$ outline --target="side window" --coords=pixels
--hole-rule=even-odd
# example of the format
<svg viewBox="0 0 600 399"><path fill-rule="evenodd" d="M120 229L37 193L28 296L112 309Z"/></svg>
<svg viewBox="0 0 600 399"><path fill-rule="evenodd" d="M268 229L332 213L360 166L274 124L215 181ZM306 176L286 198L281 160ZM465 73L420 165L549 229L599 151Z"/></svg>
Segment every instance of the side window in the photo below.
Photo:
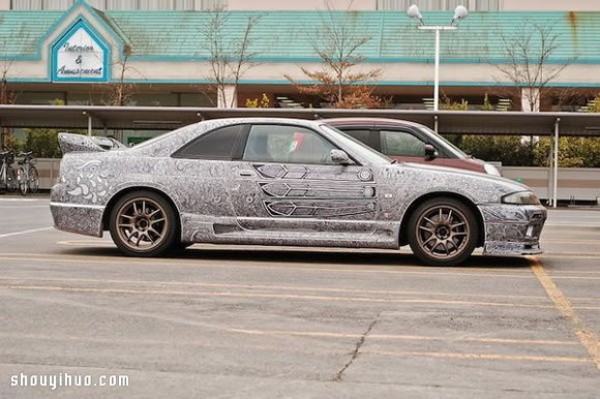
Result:
<svg viewBox="0 0 600 399"><path fill-rule="evenodd" d="M333 164L330 157L331 150L337 148L316 133L316 132L300 127L276 125L253 125L250 130L243 156L243 161L294 163L329 164Z"/></svg>
<svg viewBox="0 0 600 399"><path fill-rule="evenodd" d="M231 160L236 146L241 138L242 125L228 126L222 127L202 135L184 146L172 155L178 158L208 159L221 160Z"/></svg>
<svg viewBox="0 0 600 399"><path fill-rule="evenodd" d="M386 155L397 156L404 156L425 157L425 143L411 133L400 131L381 131L381 136L383 147L385 150Z"/></svg>

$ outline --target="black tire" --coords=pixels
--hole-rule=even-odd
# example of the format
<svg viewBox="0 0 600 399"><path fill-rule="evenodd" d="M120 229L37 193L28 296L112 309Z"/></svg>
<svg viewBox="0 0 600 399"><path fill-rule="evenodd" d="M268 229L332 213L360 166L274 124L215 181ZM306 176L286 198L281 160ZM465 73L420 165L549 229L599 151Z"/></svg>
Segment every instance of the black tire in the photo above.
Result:
<svg viewBox="0 0 600 399"><path fill-rule="evenodd" d="M8 168L7 170L6 177L7 181L6 182L6 191L10 193L13 193L17 191L18 187L17 177L12 168Z"/></svg>
<svg viewBox="0 0 600 399"><path fill-rule="evenodd" d="M148 257L163 255L172 247L177 238L176 233L178 229L177 220L175 211L167 200L159 194L149 191L140 190L126 194L117 201L111 210L109 218L109 230L114 243L122 252L129 256Z"/></svg>
<svg viewBox="0 0 600 399"><path fill-rule="evenodd" d="M25 175L26 175L24 168L25 167L20 167L17 172L17 179L19 191L22 196L26 196L29 190L29 182Z"/></svg>
<svg viewBox="0 0 600 399"><path fill-rule="evenodd" d="M174 244L172 245L171 250L172 252L177 253L185 251L187 248L195 244L193 243L184 243L176 240Z"/></svg>
<svg viewBox="0 0 600 399"><path fill-rule="evenodd" d="M36 167L34 166L30 166L29 173L29 184L30 192L34 194L38 192L39 188L39 175Z"/></svg>
<svg viewBox="0 0 600 399"><path fill-rule="evenodd" d="M425 264L435 266L453 266L462 263L471 255L477 244L480 226L472 210L460 200L443 197L428 200L416 208L410 217L407 229L409 245L417 258Z"/></svg>

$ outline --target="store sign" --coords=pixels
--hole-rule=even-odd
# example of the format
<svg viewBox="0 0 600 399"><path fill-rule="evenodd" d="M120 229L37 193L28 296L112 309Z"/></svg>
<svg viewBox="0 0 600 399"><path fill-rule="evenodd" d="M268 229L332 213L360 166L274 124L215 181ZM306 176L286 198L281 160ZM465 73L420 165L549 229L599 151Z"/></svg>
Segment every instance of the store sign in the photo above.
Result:
<svg viewBox="0 0 600 399"><path fill-rule="evenodd" d="M79 21L75 26L54 45L53 50L53 56L52 75L53 81L70 81L75 82L98 81L106 81L108 77L107 65L109 56L107 47L104 44L83 21Z"/></svg>

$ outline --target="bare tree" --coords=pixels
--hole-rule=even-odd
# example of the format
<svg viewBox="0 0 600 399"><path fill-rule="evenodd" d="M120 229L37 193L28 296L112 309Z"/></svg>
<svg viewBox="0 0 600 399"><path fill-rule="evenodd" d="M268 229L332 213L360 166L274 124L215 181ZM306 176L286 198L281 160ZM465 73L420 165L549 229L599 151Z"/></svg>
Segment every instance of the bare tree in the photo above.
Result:
<svg viewBox="0 0 600 399"><path fill-rule="evenodd" d="M10 104L14 102L15 98L15 94L10 88L8 84L8 74L13 61L9 60L2 60L0 67L0 104Z"/></svg>
<svg viewBox="0 0 600 399"><path fill-rule="evenodd" d="M122 57L112 65L117 69L118 77L116 83L110 84L108 88L108 95L107 104L115 106L123 106L128 103L136 85L128 82L127 83L126 76L131 67L128 63L129 59L133 53L132 47L128 44L126 44L123 49Z"/></svg>
<svg viewBox="0 0 600 399"><path fill-rule="evenodd" d="M360 51L373 39L365 30L356 12L350 10L351 2L346 10L340 11L334 10L330 3L325 1L326 9L321 15L322 23L319 31L314 34L312 40L312 46L322 63L321 68L314 70L301 67L302 73L315 83L311 85L303 85L298 83L289 75L284 76L303 94L317 95L336 108L376 108L382 105L382 100L373 95L372 83L381 73L380 69L356 71L358 66L365 60Z"/></svg>
<svg viewBox="0 0 600 399"><path fill-rule="evenodd" d="M132 96L138 89L138 84L131 82L132 75L145 80L146 76L138 69L131 65L131 57L135 55L141 55L156 52L160 53L163 49L160 46L164 43L169 43L171 34L170 32L162 32L158 35L142 30L133 29L128 31L129 37L135 39L131 42L124 44L122 52L117 60L112 63L112 67L116 73L116 78L115 82L108 85L107 97L105 101L108 105L121 106L127 105L130 101Z"/></svg>
<svg viewBox="0 0 600 399"><path fill-rule="evenodd" d="M489 62L495 69L500 72L502 77L509 80L519 91L521 98L526 99L529 111L539 111L539 105L542 99L550 90L549 86L560 74L566 68L573 62L572 58L567 59L560 63L551 63L551 59L560 46L558 42L558 34L554 32L554 25L542 25L529 20L524 20L517 28L509 33L502 33L501 38L503 45L503 55L507 62L500 63Z"/></svg>
<svg viewBox="0 0 600 399"><path fill-rule="evenodd" d="M136 72L139 76L143 76L140 71L130 65L130 57L135 53L131 44L125 44L121 56L114 62L112 64L113 69L117 72L116 76L117 78L115 82L107 85L107 88L104 89L106 94L105 103L112 106L124 106L129 104L132 96L137 89L138 84L129 82L131 72ZM112 134L118 141L123 141L123 130L117 129L112 132ZM136 44L136 49L138 48Z"/></svg>
<svg viewBox="0 0 600 399"><path fill-rule="evenodd" d="M201 33L208 47L209 78L213 83L209 88L212 93L216 93L218 104L223 104L232 108L237 105L235 96L228 100L227 87L230 86L237 93L239 82L246 71L256 65L253 60L258 53L253 50L254 37L253 33L261 18L260 14L249 16L239 35L235 35L228 31L227 25L232 15L225 8L221 6L207 12L207 20L201 29Z"/></svg>
<svg viewBox="0 0 600 399"><path fill-rule="evenodd" d="M16 94L11 88L8 82L8 76L15 60L8 55L8 41L5 40L0 42L0 104L13 104L16 99ZM12 129L1 127L0 130L0 148L11 146L13 144Z"/></svg>

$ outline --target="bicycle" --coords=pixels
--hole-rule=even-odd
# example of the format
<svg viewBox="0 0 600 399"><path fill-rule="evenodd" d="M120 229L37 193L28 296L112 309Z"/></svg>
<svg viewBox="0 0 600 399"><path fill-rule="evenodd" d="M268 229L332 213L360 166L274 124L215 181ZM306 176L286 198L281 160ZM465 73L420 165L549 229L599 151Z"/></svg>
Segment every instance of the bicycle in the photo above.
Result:
<svg viewBox="0 0 600 399"><path fill-rule="evenodd" d="M24 158L17 162L20 166L17 172L17 178L19 190L22 196L26 196L28 192L35 193L39 190L39 177L37 169L34 165L36 161L32 154L31 150L30 152L22 152L18 154Z"/></svg>
<svg viewBox="0 0 600 399"><path fill-rule="evenodd" d="M14 151L4 151L0 153L0 192L15 192L18 186L14 171L11 165L14 161Z"/></svg>

